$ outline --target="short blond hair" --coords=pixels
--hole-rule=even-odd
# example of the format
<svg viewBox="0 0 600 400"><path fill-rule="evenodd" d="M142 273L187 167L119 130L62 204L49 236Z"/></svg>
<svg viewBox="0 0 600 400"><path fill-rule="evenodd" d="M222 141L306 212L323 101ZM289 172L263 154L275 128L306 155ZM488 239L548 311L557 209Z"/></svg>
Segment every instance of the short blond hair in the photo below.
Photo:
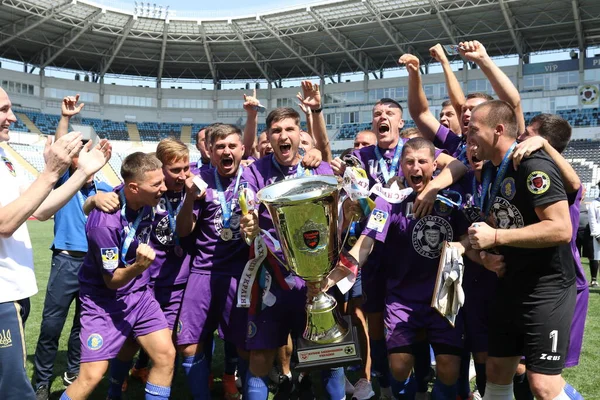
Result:
<svg viewBox="0 0 600 400"><path fill-rule="evenodd" d="M156 157L164 164L169 164L176 161L185 160L189 159L189 150L187 146L180 140L174 137L170 137L160 141L157 147L156 152Z"/></svg>
<svg viewBox="0 0 600 400"><path fill-rule="evenodd" d="M162 168L162 162L153 154L149 154L141 152L136 152L129 155L123 160L121 168L121 175L126 184L127 183L139 179L141 175L145 174L147 172L154 171Z"/></svg>

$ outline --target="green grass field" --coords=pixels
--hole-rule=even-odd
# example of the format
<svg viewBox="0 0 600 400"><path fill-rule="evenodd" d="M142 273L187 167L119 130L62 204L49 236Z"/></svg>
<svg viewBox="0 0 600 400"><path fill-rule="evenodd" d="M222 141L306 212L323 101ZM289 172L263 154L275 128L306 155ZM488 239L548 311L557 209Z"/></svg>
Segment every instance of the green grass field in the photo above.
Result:
<svg viewBox="0 0 600 400"><path fill-rule="evenodd" d="M590 295L589 308L582 354L580 365L576 367L565 371L564 376L582 394L585 399L600 399L600 290L592 289ZM36 272L40 292L31 299L31 312L26 326L27 360L27 367L29 376L33 375L33 359L40 328L43 305L50 268L51 253L49 249L53 236L53 222L43 222L31 221L28 225L33 246ZM66 366L66 355L68 334L72 325L73 308L65 325L59 346L59 351L54 370L57 377L52 384L51 393L51 399L57 400L64 389L61 378ZM219 376L222 372L222 345L218 342L213 364L213 371L215 375L215 385L213 398L218 399L222 398ZM189 396L180 367L172 391L171 400L188 400ZM132 400L144 399L143 385L135 380L130 382L125 398ZM107 383L105 379L90 398L92 400L104 400L106 395Z"/></svg>

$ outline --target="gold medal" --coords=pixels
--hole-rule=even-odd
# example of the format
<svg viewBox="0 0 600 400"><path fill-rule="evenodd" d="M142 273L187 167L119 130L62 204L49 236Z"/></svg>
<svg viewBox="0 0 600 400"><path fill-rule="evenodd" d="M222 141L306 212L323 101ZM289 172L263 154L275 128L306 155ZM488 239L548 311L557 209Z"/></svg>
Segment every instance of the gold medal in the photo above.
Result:
<svg viewBox="0 0 600 400"><path fill-rule="evenodd" d="M231 229L227 228L223 228L221 232L221 236L222 240L226 241L230 241L233 237L233 233Z"/></svg>

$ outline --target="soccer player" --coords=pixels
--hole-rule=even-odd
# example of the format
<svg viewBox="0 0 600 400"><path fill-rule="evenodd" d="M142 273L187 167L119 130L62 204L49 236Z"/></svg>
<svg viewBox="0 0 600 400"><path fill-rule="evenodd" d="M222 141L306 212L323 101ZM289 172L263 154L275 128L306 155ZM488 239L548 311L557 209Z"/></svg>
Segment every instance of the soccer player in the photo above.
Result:
<svg viewBox="0 0 600 400"><path fill-rule="evenodd" d="M560 171L568 198L573 234L571 242L571 249L575 263L577 295L567 355L565 362L565 367L572 367L578 365L582 345L589 298L589 290L576 242L577 233L579 225L580 205L583 195L583 187L577 174L569 162L561 156L571 137L571 127L567 121L556 115L542 113L532 118L524 133L520 135L518 139L521 143L516 146L513 156L513 164L516 169L521 161L535 151L544 150L552 159ZM526 378L524 365L520 363L514 381L516 394L520 391L528 391L528 383ZM528 397L532 397L529 393Z"/></svg>
<svg viewBox="0 0 600 400"><path fill-rule="evenodd" d="M401 165L403 175L414 192L401 203L392 205L383 198L379 198L358 241L349 252L342 252L340 266L348 266L348 260L357 267L362 266L368 268L376 260L386 264L387 280L379 290L385 291L385 318L387 351L394 380L393 386L395 396L408 399L414 398L415 388L409 379L414 363L414 346L419 344L423 330L435 350L437 378L434 385L433 398L456 399L456 380L458 376L460 356L463 344L460 314L455 329L431 305L443 240L451 241L466 233L467 224L459 209L437 201L431 214L419 219L412 217L413 206L417 196L431 180L436 169L435 148L431 142L422 138L413 138L405 143L402 150ZM375 259L370 256L376 242L382 246ZM461 189L456 186L450 186L457 191Z"/></svg>
<svg viewBox="0 0 600 400"><path fill-rule="evenodd" d="M0 156L4 165L0 169L0 176L4 186L0 196L0 327L11 342L0 349L0 362L2 369L0 376L0 392L5 400L32 400L36 397L25 368L26 357L20 300L27 299L37 293L32 250L29 234L25 223L31 215L41 218L48 218L66 204L75 193L83 186L90 176L97 172L108 160L111 154L111 147L105 140L91 150L91 143L82 148L81 133L72 132L53 142L49 136L44 152L45 167L36 180L28 187L23 177L17 173L6 151L0 147ZM12 110L12 104L6 92L0 88L0 142L8 142L10 125L17 120ZM72 163L72 158L79 153L78 167L69 180L53 191L55 185Z"/></svg>
<svg viewBox="0 0 600 400"><path fill-rule="evenodd" d="M306 321L305 307L306 301L306 293L304 281L289 274L287 270L276 262L264 262L260 273L269 274L272 278L270 292L276 300L274 304L269 301L269 296L263 301L264 309L256 308L257 296L253 297L248 319L246 346L250 353L245 399L252 400L266 400L269 392L266 383L268 374L273 364L278 348L287 344L289 333L302 334ZM292 177L314 174L334 174L328 163L322 163L316 168L303 167L298 151L300 140L300 115L292 108L278 108L269 113L266 121L268 137L274 154L261 158L244 171L242 180L246 183L248 188L255 193L267 185ZM322 371L326 391L332 400L345 398L343 367L330 370ZM266 207L261 205L258 211L257 221L260 228L269 234L264 236L270 251L283 260L282 252L275 243L277 235Z"/></svg>
<svg viewBox="0 0 600 400"><path fill-rule="evenodd" d="M189 274L190 257L188 253L190 243L177 236L175 232L176 216L183 203L185 182L189 174L189 151L186 145L176 138L168 138L160 141L156 150L156 157L162 162L162 169L165 179L166 190L154 210L153 225L150 243L155 253L155 259L149 270L150 278L150 286L165 316L170 332L174 330L176 320L179 314L184 291ZM111 361L110 374L109 397L114 400L121 398L121 388L131 366L131 362L135 353L139 347L136 342L128 341L125 347L121 351L120 356ZM148 354L141 349L138 358L131 374L146 383L149 374L148 361Z"/></svg>
<svg viewBox="0 0 600 400"><path fill-rule="evenodd" d="M54 216L54 239L50 248L52 252L52 259L39 336L35 352L34 377L37 400L47 400L49 396L49 388L61 333L72 302L76 301L76 309L68 342L67 367L62 377L63 382L66 387L75 380L79 371L79 359L81 346L79 339L79 282L77 276L87 249L87 240L85 240L85 225L87 218L83 209L84 202L98 193L112 194L112 187L103 182L96 182L92 174L81 188ZM58 139L68 133L68 125L70 118L79 113L84 105L78 103L79 95L65 97L62 102L61 121L57 129L55 138ZM74 156L70 167L57 182L55 188L60 187L74 174L78 166L78 156ZM52 215L45 215L42 219L47 219Z"/></svg>
<svg viewBox="0 0 600 400"><path fill-rule="evenodd" d="M209 363L206 352L212 352L211 348L205 349L207 340L218 327L224 340L235 345L242 353L245 347L247 310L236 306L238 285L245 265L249 257L249 247L244 241L240 229L241 211L238 200L242 185L240 181L244 169L240 165L245 150L239 129L231 125L221 124L213 130L210 139L211 160L215 168L201 173L200 177L208 185L200 199L192 176L186 180L186 196L177 219L177 232L180 237L194 241L191 263L191 272L183 299L177 332L178 349L183 355L183 366L193 398L198 400L210 398L209 385ZM239 398L239 394L235 385L235 375L229 374L223 377L227 399Z"/></svg>
<svg viewBox="0 0 600 400"><path fill-rule="evenodd" d="M206 133L208 127L204 127L199 130L196 135L196 147L200 153L201 157L197 162L190 162L190 171L194 174L198 174L203 170L211 168L209 152L207 148Z"/></svg>
<svg viewBox="0 0 600 400"><path fill-rule="evenodd" d="M364 147L368 147L377 143L377 137L372 131L368 130L365 130L358 132L354 140L353 147L355 150L359 150Z"/></svg>
<svg viewBox="0 0 600 400"><path fill-rule="evenodd" d="M155 251L148 245L152 231L153 207L157 206L166 190L161 162L153 155L136 152L126 157L120 170L125 184L117 189L120 199L120 212L106 213L96 209L90 213L86 228L89 249L80 271L81 333L82 348L80 374L61 396L61 400L82 400L88 398L107 370L109 361L117 356L128 337L133 336L149 355L153 362L146 386L145 400L169 399L174 366L175 350L164 314L148 286L150 282L149 267L155 259Z"/></svg>
<svg viewBox="0 0 600 400"><path fill-rule="evenodd" d="M571 324L576 299L575 270L570 244L572 233L568 202L562 178L556 165L544 151L533 153L515 171L509 156L516 143L518 124L514 109L506 102L495 100L474 107L469 124L469 141L473 141L475 155L482 160L491 160L483 171L483 193L490 191L482 203L487 222L474 223L468 230L470 246L475 250L496 249L504 257L505 267L495 270L501 276L494 301L492 317L490 321L489 355L487 361L487 374L486 399L513 399L513 377L521 356L525 356L528 377L533 394L540 399L581 399L581 395L561 378L561 373L567 354Z"/></svg>
<svg viewBox="0 0 600 400"><path fill-rule="evenodd" d="M383 98L374 105L371 131L377 135L377 144L354 151L353 155L360 160L363 168L367 172L370 188L377 183L387 185L391 178L398 176L402 177L402 171L399 167L399 161L403 144L409 139L399 139L400 131L404 124L402 117L403 110L400 104L393 99ZM361 279L363 294L365 301L362 307L367 315L369 340L373 363L373 369L380 374L379 383L384 389L384 395L390 397L388 377L389 373L385 343L383 314L385 305L384 298L385 293L380 288L381 282L385 281L385 271L377 265L361 270ZM436 155L436 163L438 168L442 170L439 175L426 186L424 190L419 193L415 202L413 212L417 218L431 213L436 196L441 189L447 187L464 175L466 168L458 161L440 151ZM336 173L343 175L345 167L335 160L332 164ZM365 393L370 394L369 385L361 384L365 389ZM378 252L379 245L375 245L374 253Z"/></svg>
<svg viewBox="0 0 600 400"><path fill-rule="evenodd" d="M442 108L440 112L439 119L439 123L451 131L457 133L462 133L462 129L459 120L459 116L453 106L451 100L445 100L442 104Z"/></svg>

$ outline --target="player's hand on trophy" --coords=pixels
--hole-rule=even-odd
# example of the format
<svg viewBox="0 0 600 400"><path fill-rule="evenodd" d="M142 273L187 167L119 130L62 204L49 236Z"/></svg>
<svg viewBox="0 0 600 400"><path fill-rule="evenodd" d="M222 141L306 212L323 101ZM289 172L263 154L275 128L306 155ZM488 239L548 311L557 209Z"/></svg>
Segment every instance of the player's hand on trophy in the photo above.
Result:
<svg viewBox="0 0 600 400"><path fill-rule="evenodd" d="M429 49L430 55L432 57L438 62L439 62L443 64L447 64L448 60L446 54L442 45L439 43Z"/></svg>
<svg viewBox="0 0 600 400"><path fill-rule="evenodd" d="M142 269L142 271L147 269L151 265L155 258L155 252L148 244L140 243L136 250L136 258L135 263L138 267Z"/></svg>
<svg viewBox="0 0 600 400"><path fill-rule="evenodd" d="M334 174L339 176L343 176L346 168L346 164L338 157L337 157L332 160L330 164L333 170Z"/></svg>
<svg viewBox="0 0 600 400"><path fill-rule="evenodd" d="M406 66L407 70L410 74L412 72L417 72L419 71L420 63L419 58L415 56L407 53L402 55L399 60L399 64Z"/></svg>
<svg viewBox="0 0 600 400"><path fill-rule="evenodd" d="M97 145L92 148L93 143L91 140L86 143L81 150L78 157L77 166L78 169L85 173L86 176L91 176L101 169L110 159L112 154L112 147L107 139L101 139Z"/></svg>
<svg viewBox="0 0 600 400"><path fill-rule="evenodd" d="M61 106L61 115L65 117L70 118L80 113L83 108L85 104L83 103L78 104L79 99L80 95L76 94L75 96L68 96L64 97Z"/></svg>
<svg viewBox="0 0 600 400"><path fill-rule="evenodd" d="M468 41L459 43L459 53L469 61L477 63L481 62L489 58L489 57L485 48L480 42L475 40L476 41Z"/></svg>
<svg viewBox="0 0 600 400"><path fill-rule="evenodd" d="M302 165L306 168L316 168L321 164L322 160L322 155L319 149L313 148L306 153L302 159Z"/></svg>
<svg viewBox="0 0 600 400"><path fill-rule="evenodd" d="M546 139L540 136L533 136L523 141L518 144L511 155L512 156L514 169L517 170L522 160L527 157L532 153L536 151L544 148L547 143L548 143Z"/></svg>
<svg viewBox="0 0 600 400"><path fill-rule="evenodd" d="M80 132L70 132L53 142L53 136L48 136L43 153L45 161L45 165L44 172L52 175L55 179L59 179L63 175L67 168L71 165L73 157L78 154L82 147L82 136Z"/></svg>
<svg viewBox="0 0 600 400"><path fill-rule="evenodd" d="M253 241L255 237L259 234L260 230L258 222L258 215L254 212L249 212L242 216L240 220L240 228L245 238L249 241Z"/></svg>
<svg viewBox="0 0 600 400"><path fill-rule="evenodd" d="M506 271L506 265L504 262L504 256L497 254L490 253L485 251L480 251L480 257L482 261L485 268L491 271L497 273L498 277L502 277Z"/></svg>
<svg viewBox="0 0 600 400"><path fill-rule="evenodd" d="M251 96L245 94L243 95L244 99L243 109L249 114L256 115L258 111L257 107L261 104L260 103L256 96L257 96L256 91L256 87L253 91L253 95Z"/></svg>
<svg viewBox="0 0 600 400"><path fill-rule="evenodd" d="M114 192L98 192L93 198L94 207L105 213L110 213L114 212L118 210L120 206L119 196Z"/></svg>
<svg viewBox="0 0 600 400"><path fill-rule="evenodd" d="M478 250L488 249L493 247L496 245L497 235L497 230L491 227L484 222L478 222L472 224L468 229L469 242L470 242L472 248Z"/></svg>

